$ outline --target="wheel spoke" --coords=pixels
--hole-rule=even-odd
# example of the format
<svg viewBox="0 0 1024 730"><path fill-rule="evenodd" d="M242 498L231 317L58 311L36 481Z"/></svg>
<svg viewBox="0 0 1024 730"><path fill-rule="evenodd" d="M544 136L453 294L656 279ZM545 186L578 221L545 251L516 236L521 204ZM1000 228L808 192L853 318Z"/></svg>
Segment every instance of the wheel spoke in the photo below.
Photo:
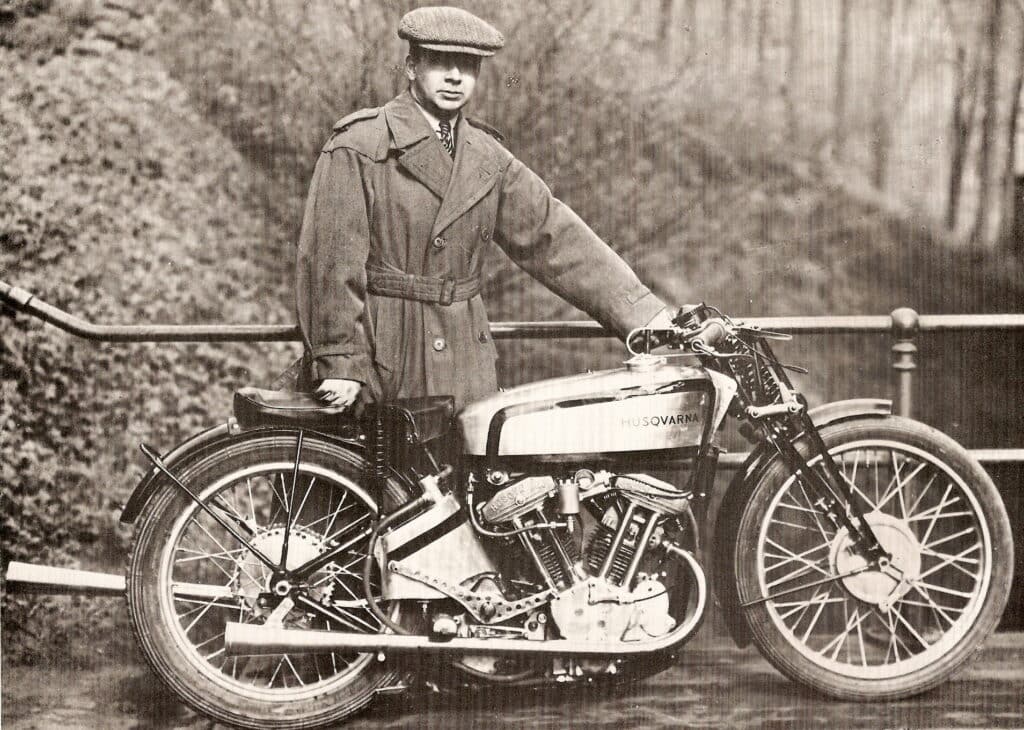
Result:
<svg viewBox="0 0 1024 730"><path fill-rule="evenodd" d="M826 604L824 599L827 599L831 593L832 588L832 584L828 584L825 594L821 596L821 601L817 596L810 601L817 604L817 609L814 615L809 622L807 627L802 637L802 641L806 643L817 623Z"/></svg>
<svg viewBox="0 0 1024 730"><path fill-rule="evenodd" d="M963 536L974 532L974 527L968 527L968 528L933 542L924 542L924 548L933 549L937 546Z"/></svg>
<svg viewBox="0 0 1024 730"><path fill-rule="evenodd" d="M946 594L969 599L973 597L975 593L955 590L922 581L912 581L911 584L917 586L922 586L926 588L930 591L935 591Z"/></svg>
<svg viewBox="0 0 1024 730"><path fill-rule="evenodd" d="M916 584L911 586L917 593L925 599L926 604L922 604L932 609L933 613L937 614L943 618L952 626L957 621L948 615L945 611L958 611L962 616L963 610L948 606L942 606L932 599L927 590ZM910 602L904 596L903 602Z"/></svg>
<svg viewBox="0 0 1024 730"><path fill-rule="evenodd" d="M285 660L290 668L291 668L292 672L298 681L300 685L305 686L305 682L301 678L295 668L289 656L288 655L284 655Z"/></svg>
<svg viewBox="0 0 1024 730"><path fill-rule="evenodd" d="M371 517L370 513L366 513L361 516L347 523L346 526L324 539L326 543L336 542L343 535L355 527L361 522L370 518Z"/></svg>
<svg viewBox="0 0 1024 730"><path fill-rule="evenodd" d="M935 481L938 475L937 473L932 475L930 479L928 480L909 510L908 521L915 519L917 514L916 510L928 492L931 486Z"/></svg>
<svg viewBox="0 0 1024 730"><path fill-rule="evenodd" d="M938 518L938 511L933 515L931 517L930 522L925 532L920 541L923 544L927 544L929 538ZM937 510L940 510L942 505L946 504L946 500L953 488L953 484L949 483L944 494L940 500L940 504Z"/></svg>
<svg viewBox="0 0 1024 730"><path fill-rule="evenodd" d="M830 651L834 652L831 658L834 659L838 654L849 632L860 625L869 614L860 615L859 607L856 607L853 615L846 622L845 627L839 635L834 638L820 650L819 654L823 655Z"/></svg>
<svg viewBox="0 0 1024 730"><path fill-rule="evenodd" d="M827 544L818 545L800 554L796 553L768 538L767 543L790 557L766 553L766 557L773 557L781 561L765 568L766 573L777 568L795 561L802 566L767 584L769 589L792 580L811 571L816 571L825 576L831 576L826 567L821 566L822 560L812 561L807 559L806 555L828 548Z"/></svg>
<svg viewBox="0 0 1024 730"><path fill-rule="evenodd" d="M969 554L982 549L981 543L977 543L956 555L949 555L928 550L928 554L942 558L941 562L918 575L918 579L921 580L947 566L953 567L961 571L971 578L976 578L975 574L958 565L957 562L962 561L972 563L976 565L981 561L964 557Z"/></svg>
<svg viewBox="0 0 1024 730"><path fill-rule="evenodd" d="M812 502L808 496L802 483L798 480L795 482L804 498L806 504L812 513L813 521L821 536L824 542L829 543L830 539L828 532L823 525L821 521L821 514L820 510L815 509Z"/></svg>
<svg viewBox="0 0 1024 730"><path fill-rule="evenodd" d="M917 631L906 619L899 610L897 606L893 606L890 610L895 616L898 621L904 625L904 626L920 644L922 648L926 649L931 645L923 639Z"/></svg>
<svg viewBox="0 0 1024 730"><path fill-rule="evenodd" d="M197 518L193 524L194 524L200 528L221 550L226 552L227 549ZM245 561L239 560L234 563L247 577L258 585L261 581L254 577L245 567ZM229 573L228 576L234 578ZM249 549L247 552L251 552Z"/></svg>

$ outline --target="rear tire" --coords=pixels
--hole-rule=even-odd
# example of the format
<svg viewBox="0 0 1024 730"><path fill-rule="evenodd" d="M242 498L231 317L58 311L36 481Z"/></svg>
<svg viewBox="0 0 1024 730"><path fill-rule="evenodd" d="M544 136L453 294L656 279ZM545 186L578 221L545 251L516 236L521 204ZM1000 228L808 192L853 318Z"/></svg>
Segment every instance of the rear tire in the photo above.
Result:
<svg viewBox="0 0 1024 730"><path fill-rule="evenodd" d="M403 676L371 654L291 655L228 658L224 653L223 632L226 621L264 624L274 607L269 588L270 570L178 488L168 483L148 503L138 528L127 575L128 608L139 645L156 674L189 706L218 721L251 728L300 728L336 723L363 709L381 689L403 684ZM273 562L280 560L286 517L290 512L288 567L292 568L368 530L379 513L377 502L365 485L369 471L364 459L346 448L306 434L297 479L294 475L297 434L276 432L246 437L173 470L183 483L240 531ZM285 626L296 628L382 631L363 599L361 575L367 540L363 540L310 578L306 595L346 618L348 627L313 610L296 606L282 617ZM407 498L404 488L392 479L388 485L384 509L389 510Z"/></svg>
<svg viewBox="0 0 1024 730"><path fill-rule="evenodd" d="M787 677L836 698L855 700L887 700L911 696L938 685L963 666L996 627L1007 601L1012 578L1013 546L1008 518L997 489L979 463L960 445L934 429L904 418L855 419L821 429L823 439L881 543L893 556L892 569L868 569L842 528L831 525L779 458L770 465L743 510L734 555L740 605L787 590L787 594L742 609L760 652ZM809 463L820 471L820 458Z"/></svg>

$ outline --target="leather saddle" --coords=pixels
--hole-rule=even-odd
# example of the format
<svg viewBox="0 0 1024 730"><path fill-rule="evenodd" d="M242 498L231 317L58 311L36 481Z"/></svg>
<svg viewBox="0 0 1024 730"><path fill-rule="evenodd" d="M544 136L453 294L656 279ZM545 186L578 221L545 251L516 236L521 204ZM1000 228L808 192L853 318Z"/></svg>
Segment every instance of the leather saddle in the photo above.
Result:
<svg viewBox="0 0 1024 730"><path fill-rule="evenodd" d="M242 428L277 427L315 430L350 437L372 430L380 423L390 433L392 442L413 445L425 444L450 432L454 422L454 400L452 396L437 396L403 399L367 405L358 416L351 409L326 405L311 393L280 390L270 390L248 387L235 391L233 403L234 416Z"/></svg>

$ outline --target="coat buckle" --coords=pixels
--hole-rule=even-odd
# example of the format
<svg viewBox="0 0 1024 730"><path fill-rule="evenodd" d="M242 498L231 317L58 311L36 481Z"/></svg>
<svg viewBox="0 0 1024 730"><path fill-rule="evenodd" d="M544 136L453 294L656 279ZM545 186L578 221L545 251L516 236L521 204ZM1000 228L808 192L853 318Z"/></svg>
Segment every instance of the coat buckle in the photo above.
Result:
<svg viewBox="0 0 1024 730"><path fill-rule="evenodd" d="M456 279L450 276L442 278L442 284L438 302L441 306L449 306L454 302L454 298L456 285Z"/></svg>

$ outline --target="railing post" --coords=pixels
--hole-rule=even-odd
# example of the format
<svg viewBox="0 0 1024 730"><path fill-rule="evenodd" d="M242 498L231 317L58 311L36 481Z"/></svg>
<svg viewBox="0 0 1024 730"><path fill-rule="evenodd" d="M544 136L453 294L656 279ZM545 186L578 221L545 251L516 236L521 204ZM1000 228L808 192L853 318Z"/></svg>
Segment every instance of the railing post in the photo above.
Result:
<svg viewBox="0 0 1024 730"><path fill-rule="evenodd" d="M911 308L898 308L891 312L892 330L895 341L892 347L893 359L892 368L897 371L897 412L899 416L910 417L912 409L913 371L917 368L916 357L918 350L914 340L918 331L919 314Z"/></svg>

